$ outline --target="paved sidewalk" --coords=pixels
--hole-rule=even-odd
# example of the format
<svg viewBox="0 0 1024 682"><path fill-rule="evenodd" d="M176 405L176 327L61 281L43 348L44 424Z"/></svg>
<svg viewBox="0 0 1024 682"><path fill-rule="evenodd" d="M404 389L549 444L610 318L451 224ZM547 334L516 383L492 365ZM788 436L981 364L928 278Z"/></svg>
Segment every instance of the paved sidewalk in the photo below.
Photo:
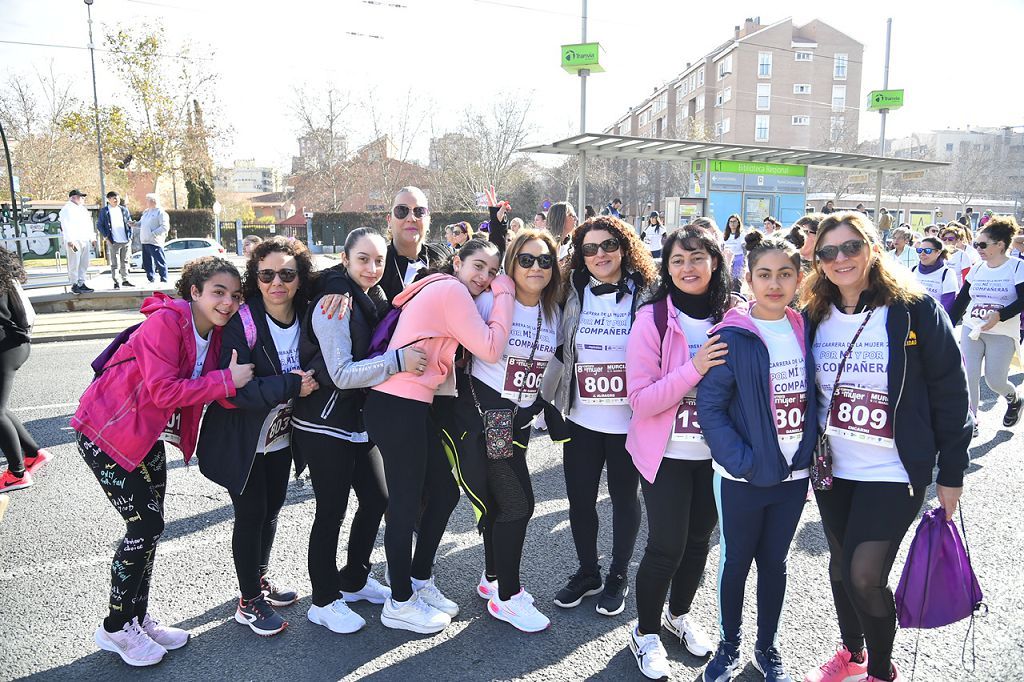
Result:
<svg viewBox="0 0 1024 682"><path fill-rule="evenodd" d="M125 328L143 320L145 316L136 310L99 310L95 311L84 311L38 314L32 332L32 342L36 344L66 341L112 338Z"/></svg>

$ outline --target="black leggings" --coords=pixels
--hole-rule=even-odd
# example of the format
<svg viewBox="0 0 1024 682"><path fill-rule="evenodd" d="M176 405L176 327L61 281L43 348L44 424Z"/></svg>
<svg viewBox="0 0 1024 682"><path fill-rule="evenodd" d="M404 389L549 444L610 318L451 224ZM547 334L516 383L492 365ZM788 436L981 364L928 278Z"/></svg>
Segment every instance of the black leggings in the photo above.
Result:
<svg viewBox="0 0 1024 682"><path fill-rule="evenodd" d="M316 503L315 516L309 539L308 566L312 588L312 601L317 606L324 607L338 599L340 591L355 592L364 587L370 572L370 559L382 518L386 510L388 497L381 455L373 443L354 443L329 436L295 429L292 433L292 445L308 465ZM346 513L350 490L354 490L359 503L349 533L346 566L338 572L337 555L340 531Z"/></svg>
<svg viewBox="0 0 1024 682"><path fill-rule="evenodd" d="M157 543L164 529L163 503L166 485L166 461L164 443L159 440L135 469L128 472L79 432L77 439L79 452L98 480L109 501L126 522L126 531L112 561L109 612L102 625L109 632L116 632L136 616L142 621L147 612L149 591Z"/></svg>
<svg viewBox="0 0 1024 682"><path fill-rule="evenodd" d="M290 449L287 448L267 454L257 454L244 489L240 495L231 494L235 517L232 539L233 558L242 598L246 600L253 599L261 593L261 578L268 573L271 552L277 527L278 515L285 501L292 457Z"/></svg>
<svg viewBox="0 0 1024 682"><path fill-rule="evenodd" d="M596 506L602 469L607 465L607 484L612 504L613 550L609 574L626 575L633 553L641 519L641 512L638 488L639 475L625 446L626 434L608 434L591 430L570 421L568 425L570 440L564 444L563 455L564 474L570 510L570 525L581 569L585 572L595 575L599 574L597 542L599 522Z"/></svg>
<svg viewBox="0 0 1024 682"><path fill-rule="evenodd" d="M830 491L815 491L816 498L830 550L830 580L843 643L851 651L856 652L868 646L868 674L881 679L890 679L891 659L896 627L896 614L893 594L888 585L888 578L902 539L921 510L926 486L917 486L912 496L906 483L852 481L836 478Z"/></svg>
<svg viewBox="0 0 1024 682"><path fill-rule="evenodd" d="M712 483L713 472L710 460L692 461L663 458L654 483L641 482L648 518L648 542L636 576L636 596L640 634L653 634L659 632L662 609L671 585L669 608L673 617L688 613L704 572L709 549L710 538L718 519Z"/></svg>
<svg viewBox="0 0 1024 682"><path fill-rule="evenodd" d="M506 601L521 590L520 567L528 523L533 515L535 500L526 459L526 449L515 446L511 458L497 460L487 459L487 485L491 506L483 531L485 558L485 574L497 578L499 586L499 598Z"/></svg>
<svg viewBox="0 0 1024 682"><path fill-rule="evenodd" d="M449 519L459 500L459 491L448 460L443 450L440 431L430 413L430 404L371 390L364 406L364 420L370 439L378 445L383 461L389 498L387 522L385 526L385 548L393 596L396 601L408 601L413 595L411 578L425 580L429 578L436 553ZM415 554L412 553L412 538L419 517Z"/></svg>
<svg viewBox="0 0 1024 682"><path fill-rule="evenodd" d="M25 470L24 458L28 456L35 457L39 447L20 421L8 408L16 371L29 359L31 343L23 343L14 347L0 351L0 449L6 457L9 469L17 474Z"/></svg>

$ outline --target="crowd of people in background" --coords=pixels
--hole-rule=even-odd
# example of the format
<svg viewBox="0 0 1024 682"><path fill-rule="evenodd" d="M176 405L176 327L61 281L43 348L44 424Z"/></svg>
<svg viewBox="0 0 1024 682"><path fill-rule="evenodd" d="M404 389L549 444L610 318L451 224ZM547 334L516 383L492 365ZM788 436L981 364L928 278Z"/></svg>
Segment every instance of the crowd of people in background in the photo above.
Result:
<svg viewBox="0 0 1024 682"><path fill-rule="evenodd" d="M246 240L244 272L219 257L200 258L183 268L175 298L157 292L142 305L145 320L105 350L72 421L79 451L126 527L112 564L107 614L94 633L95 643L134 666L152 665L188 642L189 632L160 623L148 591L164 519L167 443L198 459L201 473L227 490L234 510L231 557L206 557L234 567L240 593L233 619L263 637L281 632L300 593L271 567L290 472L309 468L317 506L307 554L313 595L307 619L338 634L352 633L367 625L347 604L363 600L380 606L382 626L424 634L442 632L461 612L441 589L471 579L491 616L529 634L552 623L519 574L535 502L527 456L533 426L542 427L563 449L564 483L575 555L563 557L574 571L549 599L560 609L578 608L589 596L601 617L618 617L633 594L639 616L627 643L643 676L658 680L670 674L662 627L696 656L709 657L701 679L723 682L743 666L743 588L752 563L757 562L757 616L752 661L767 681L790 681L778 643L787 582L787 556L806 502L815 498L830 551L817 579L830 581L842 644L805 681L903 680L891 656L897 620L888 575L931 483L948 518L957 508L977 419L981 375L1006 404L1003 427L1017 425L1024 402L1008 378L1012 359L1020 353L1024 263L1015 219L986 214L975 235L960 221L913 231L881 211L876 227L863 210L808 213L787 229L772 215L750 228L734 213L722 227L706 216L670 227L651 209L634 226L624 221L619 198L579 220L572 204L560 201L524 220L490 188L486 223L446 225L439 243L429 242L431 209L423 191L408 186L394 196L385 233L365 227L349 233L339 265L316 273L307 247L294 239ZM15 372L27 359L32 315L16 260L0 250L0 447L9 461L0 488L28 488L33 471L49 459L7 408ZM100 231L121 264L133 229L142 230L148 280L168 278L158 247L168 227L156 200L135 224L112 192L100 216ZM462 490L471 503L483 544L479 573L436 575L435 557ZM612 547L600 547L597 501L603 471L611 500ZM359 499L343 568L337 566L339 535L351 491ZM84 194L73 191L66 208L70 252L89 252L73 231ZM699 589L718 590L717 637L707 634L716 615L691 609ZM374 578L370 557L383 519L387 580ZM714 528L721 534L718 580L703 580ZM648 527L638 571L628 575L645 508ZM116 285L131 286L125 270L110 268Z"/></svg>

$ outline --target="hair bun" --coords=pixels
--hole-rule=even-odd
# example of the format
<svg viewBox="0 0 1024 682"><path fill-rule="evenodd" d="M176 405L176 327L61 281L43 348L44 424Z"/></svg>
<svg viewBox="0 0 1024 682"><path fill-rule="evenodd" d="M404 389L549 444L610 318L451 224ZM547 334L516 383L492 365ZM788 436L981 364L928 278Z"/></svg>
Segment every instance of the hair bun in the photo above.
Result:
<svg viewBox="0 0 1024 682"><path fill-rule="evenodd" d="M758 230L754 229L749 231L745 236L744 240L746 249L749 251L759 247L764 242L766 235Z"/></svg>

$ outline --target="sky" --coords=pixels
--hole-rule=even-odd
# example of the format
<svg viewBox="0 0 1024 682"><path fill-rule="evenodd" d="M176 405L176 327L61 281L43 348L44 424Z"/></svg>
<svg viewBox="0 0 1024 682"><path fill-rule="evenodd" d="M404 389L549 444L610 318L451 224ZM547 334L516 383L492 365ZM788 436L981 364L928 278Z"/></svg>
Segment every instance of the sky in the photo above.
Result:
<svg viewBox="0 0 1024 682"><path fill-rule="evenodd" d="M431 131L455 130L466 107L486 109L514 98L531 98L531 144L561 139L579 131L579 79L560 69L559 45L581 41L581 0L94 0L94 30L161 20L172 42L191 41L208 60L203 65L219 73L215 107L233 131L228 145L215 151L218 164L247 158L286 169L297 150L297 123L291 111L295 98L332 86L387 112L400 110L408 92L425 121L411 155L425 160ZM887 138L935 129L983 126L1024 126L1024 90L1018 82L1024 58L1020 49L1020 27L1024 25L1024 1L975 0L967 6L914 0L829 3L805 0L713 3L694 3L677 0L590 0L588 10L587 40L602 42L605 72L588 78L587 130L600 131L693 61L728 38L745 17L759 16L763 25L790 17L799 25L817 17L865 45L862 103L868 90L882 88L886 17L893 17L890 88L906 88L906 106L888 116ZM52 69L75 79L75 95L91 102L90 54L86 50L19 44L38 43L84 47L88 42L87 8L81 0L0 0L0 84L12 72L31 79L35 70ZM97 78L100 104L117 101L123 88L97 53ZM366 110L356 106L349 110L356 143L368 141ZM878 139L878 114L861 114L861 139Z"/></svg>

